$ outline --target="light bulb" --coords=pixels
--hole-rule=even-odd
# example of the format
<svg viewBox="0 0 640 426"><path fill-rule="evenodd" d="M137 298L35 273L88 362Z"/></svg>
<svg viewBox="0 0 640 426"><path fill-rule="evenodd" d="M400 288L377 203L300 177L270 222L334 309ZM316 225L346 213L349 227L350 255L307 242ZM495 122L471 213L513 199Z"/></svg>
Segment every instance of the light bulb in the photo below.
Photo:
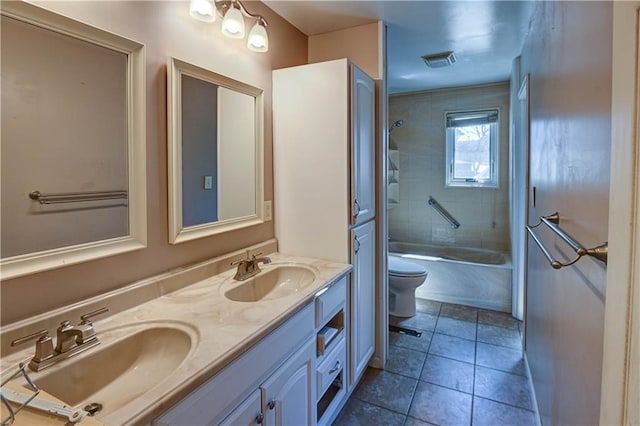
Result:
<svg viewBox="0 0 640 426"><path fill-rule="evenodd" d="M265 26L259 20L252 28L248 36L247 47L251 50L257 52L264 52L268 51L269 45L268 37Z"/></svg>
<svg viewBox="0 0 640 426"><path fill-rule="evenodd" d="M234 38L243 38L245 33L244 24L244 20L242 14L240 10L232 6L226 13L223 19L221 29L222 33L229 37Z"/></svg>
<svg viewBox="0 0 640 426"><path fill-rule="evenodd" d="M210 0L191 0L189 12L191 17L206 22L214 22L216 18L215 8Z"/></svg>

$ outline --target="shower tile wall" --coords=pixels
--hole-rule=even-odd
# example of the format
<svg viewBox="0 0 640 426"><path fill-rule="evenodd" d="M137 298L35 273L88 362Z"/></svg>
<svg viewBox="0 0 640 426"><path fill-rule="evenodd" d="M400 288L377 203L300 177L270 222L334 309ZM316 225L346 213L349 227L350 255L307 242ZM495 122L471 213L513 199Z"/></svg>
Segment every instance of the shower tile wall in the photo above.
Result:
<svg viewBox="0 0 640 426"><path fill-rule="evenodd" d="M389 124L400 119L404 120L404 125L393 130L389 139L390 149L399 149L399 203L389 210L389 232L392 240L452 245L505 251L509 250L509 82L480 86L437 90L391 96L389 102ZM445 112L493 108L500 107L499 140L499 188L445 188ZM427 203L430 194L462 224L457 230L452 229Z"/></svg>

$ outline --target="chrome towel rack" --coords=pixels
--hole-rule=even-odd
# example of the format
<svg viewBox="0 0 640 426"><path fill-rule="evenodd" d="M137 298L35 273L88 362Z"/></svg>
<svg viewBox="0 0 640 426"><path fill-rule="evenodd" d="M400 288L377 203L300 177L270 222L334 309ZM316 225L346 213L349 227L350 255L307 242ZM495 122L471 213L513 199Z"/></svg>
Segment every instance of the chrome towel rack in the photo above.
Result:
<svg viewBox="0 0 640 426"><path fill-rule="evenodd" d="M127 191L106 191L84 192L57 193L45 194L37 190L36 190L29 193L29 198L33 200L37 201L41 204L50 204L65 203L89 201L96 201L116 199L127 199L128 195Z"/></svg>
<svg viewBox="0 0 640 426"><path fill-rule="evenodd" d="M606 265L608 258L608 241L592 248L586 248L563 230L558 225L560 221L560 216L558 212L549 215L540 217L538 224L531 226L527 225L526 230L540 249L549 262L552 268L557 269L575 264L579 260L584 256L590 256L605 263ZM544 245L537 235L532 230L542 224L544 224L550 229L575 251L577 256L568 263L563 263L555 259L551 253Z"/></svg>
<svg viewBox="0 0 640 426"><path fill-rule="evenodd" d="M429 196L428 204L444 218L450 224L453 229L457 229L460 227L460 223L443 207L439 204L440 203L431 196Z"/></svg>

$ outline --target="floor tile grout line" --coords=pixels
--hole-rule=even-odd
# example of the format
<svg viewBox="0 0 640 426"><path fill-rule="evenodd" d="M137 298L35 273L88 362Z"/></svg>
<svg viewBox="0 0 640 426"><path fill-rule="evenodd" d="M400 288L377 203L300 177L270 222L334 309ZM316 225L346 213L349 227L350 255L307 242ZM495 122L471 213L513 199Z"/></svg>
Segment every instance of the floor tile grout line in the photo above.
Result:
<svg viewBox="0 0 640 426"><path fill-rule="evenodd" d="M476 397L482 399L490 401L495 403L522 410L527 411L534 413L535 412L531 409L501 401L487 397L480 395L475 395L474 393L474 398Z"/></svg>
<svg viewBox="0 0 640 426"><path fill-rule="evenodd" d="M470 342L474 342L477 340L475 339L470 339L458 336L448 334L434 331L433 334L438 334L446 336L453 337L465 340Z"/></svg>
<svg viewBox="0 0 640 426"><path fill-rule="evenodd" d="M475 339L471 339L459 336L460 335L449 334L441 332L434 331L433 333L436 334L446 335L446 336L459 338L470 341L475 341Z"/></svg>
<svg viewBox="0 0 640 426"><path fill-rule="evenodd" d="M508 374L513 376L528 378L526 375L527 374L519 374L507 371L492 367L481 365L476 364L476 366L481 368L491 370L496 372Z"/></svg>
<svg viewBox="0 0 640 426"><path fill-rule="evenodd" d="M427 357L426 355L423 361L419 376L416 383L412 394L411 399L407 413L407 417L408 416L414 401L417 391L418 386L420 383L420 378L426 362ZM430 341L429 346L432 345Z"/></svg>
<svg viewBox="0 0 640 426"><path fill-rule="evenodd" d="M473 393L468 392L458 389L443 385L443 384L436 383L426 380L418 379L419 382L421 382L436 386L447 389L466 394L466 395L473 396Z"/></svg>
<svg viewBox="0 0 640 426"><path fill-rule="evenodd" d="M426 364L430 349L433 342L433 334L432 337L429 342L428 348L427 349L427 353L423 362L422 368L420 372L419 376L416 382L412 393L411 398L407 412L405 420L404 424L406 422L414 402L418 387L420 383L421 382L420 377L422 377L422 373ZM442 306L442 304L440 308L441 310ZM424 419L420 419L421 421Z"/></svg>
<svg viewBox="0 0 640 426"><path fill-rule="evenodd" d="M355 396L355 393L351 396L355 399L359 400L359 401L369 405L389 411L398 414L402 415L406 417L408 416L408 414L404 414L401 412L388 407L385 407L379 404L365 400L359 397ZM346 408L346 403L345 406Z"/></svg>
<svg viewBox="0 0 640 426"><path fill-rule="evenodd" d="M476 338L474 348L474 365L472 393L471 405L470 416L470 426L473 426L473 421L474 407L476 393L475 395L477 364L478 340L479 322L476 323ZM478 315L478 321L479 321L479 313Z"/></svg>

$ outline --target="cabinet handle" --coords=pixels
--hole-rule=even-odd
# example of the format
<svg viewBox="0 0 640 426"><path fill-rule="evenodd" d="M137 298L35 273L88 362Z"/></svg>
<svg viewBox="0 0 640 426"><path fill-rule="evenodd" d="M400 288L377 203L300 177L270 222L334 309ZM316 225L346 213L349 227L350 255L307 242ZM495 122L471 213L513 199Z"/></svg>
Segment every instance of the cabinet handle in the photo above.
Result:
<svg viewBox="0 0 640 426"><path fill-rule="evenodd" d="M357 199L354 199L353 212L353 216L354 218L358 216L360 213L361 209L359 203Z"/></svg>
<svg viewBox="0 0 640 426"><path fill-rule="evenodd" d="M361 244L357 237L358 236L354 236L354 243L355 247L354 250L355 254L359 254L358 253L360 249Z"/></svg>
<svg viewBox="0 0 640 426"><path fill-rule="evenodd" d="M338 360L335 365L334 368L329 371L329 374L332 374L339 370L341 366L340 361Z"/></svg>
<svg viewBox="0 0 640 426"><path fill-rule="evenodd" d="M275 408L276 404L275 400L271 400L271 401L267 403L267 406L269 410L273 410Z"/></svg>
<svg viewBox="0 0 640 426"><path fill-rule="evenodd" d="M264 415L261 413L256 416L255 421L256 424L262 424L264 420Z"/></svg>

